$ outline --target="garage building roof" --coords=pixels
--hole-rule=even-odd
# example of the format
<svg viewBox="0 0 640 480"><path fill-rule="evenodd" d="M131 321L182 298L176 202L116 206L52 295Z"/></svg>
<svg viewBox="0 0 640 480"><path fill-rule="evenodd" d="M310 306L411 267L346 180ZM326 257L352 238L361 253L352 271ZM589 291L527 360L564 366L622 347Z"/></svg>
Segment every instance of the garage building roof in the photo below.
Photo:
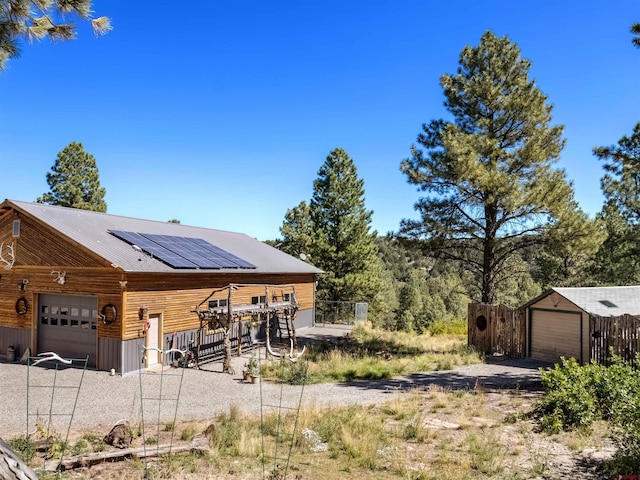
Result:
<svg viewBox="0 0 640 480"><path fill-rule="evenodd" d="M194 272L194 270L176 269L157 259L134 248L109 232L116 230L202 239L254 265L256 268L242 270L242 273L322 273L319 269L245 234L165 222L140 219L78 209L6 199L0 206L0 212L9 208L14 208L36 218L70 239L107 260L115 267L119 267L128 272L170 272L175 273ZM239 273L237 269L226 268L218 269L208 269L204 268L197 271L210 272L232 272Z"/></svg>

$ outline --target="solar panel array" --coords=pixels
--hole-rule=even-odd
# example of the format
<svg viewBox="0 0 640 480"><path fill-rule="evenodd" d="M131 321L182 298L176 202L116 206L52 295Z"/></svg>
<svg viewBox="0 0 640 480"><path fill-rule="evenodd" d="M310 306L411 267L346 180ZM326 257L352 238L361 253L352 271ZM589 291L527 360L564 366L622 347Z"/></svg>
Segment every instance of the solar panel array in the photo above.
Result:
<svg viewBox="0 0 640 480"><path fill-rule="evenodd" d="M174 268L193 269L221 269L226 268L239 269L255 269L256 266L239 257L228 252L202 239L177 236L142 233L114 230L108 232L133 246L140 247L144 252Z"/></svg>

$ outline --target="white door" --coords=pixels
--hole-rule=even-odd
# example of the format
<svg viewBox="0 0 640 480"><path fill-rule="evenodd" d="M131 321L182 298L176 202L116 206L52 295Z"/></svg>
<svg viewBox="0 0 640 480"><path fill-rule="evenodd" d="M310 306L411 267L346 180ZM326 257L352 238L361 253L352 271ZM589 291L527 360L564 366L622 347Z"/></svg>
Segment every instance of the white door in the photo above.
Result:
<svg viewBox="0 0 640 480"><path fill-rule="evenodd" d="M160 317L157 315L153 316L149 316L149 327L147 333L147 368L156 365L160 362L160 354L154 347L158 349L161 348L160 341Z"/></svg>
<svg viewBox="0 0 640 480"><path fill-rule="evenodd" d="M561 356L566 358L573 357L580 361L580 315L576 314L533 310L531 317L531 357L551 362L558 362Z"/></svg>

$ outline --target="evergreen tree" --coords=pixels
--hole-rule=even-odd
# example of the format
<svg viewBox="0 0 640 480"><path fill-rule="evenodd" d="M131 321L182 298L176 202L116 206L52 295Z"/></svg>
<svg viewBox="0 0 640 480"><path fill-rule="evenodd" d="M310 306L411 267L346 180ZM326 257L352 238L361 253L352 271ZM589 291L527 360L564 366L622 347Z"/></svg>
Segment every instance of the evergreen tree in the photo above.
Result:
<svg viewBox="0 0 640 480"><path fill-rule="evenodd" d="M595 271L601 284L637 284L640 280L640 265L638 264L640 256L640 191L638 187L640 183L640 121L635 127L631 136L622 136L617 145L594 148L594 155L605 162L604 166L605 174L601 180L601 186L605 199L605 204L601 215L606 225L608 237L598 253Z"/></svg>
<svg viewBox="0 0 640 480"><path fill-rule="evenodd" d="M564 145L562 126L550 126L552 107L547 104L547 98L528 75L531 63L520 56L520 49L506 37L500 38L486 31L477 47L465 47L461 53L457 75L442 75L441 82L446 99L445 105L453 121L434 120L424 125L417 141L426 151L412 146L412 157L401 162L401 169L412 183L431 195L420 199L414 206L422 218L402 221L401 232L407 237L426 239L431 253L459 262L475 276L474 285L482 303L496 303L499 284L507 281L515 274L509 261L519 252L532 246L545 244L552 232L558 237L588 232L587 239L591 233L573 199L573 189L562 170L552 168ZM526 264L521 273L527 273Z"/></svg>
<svg viewBox="0 0 640 480"><path fill-rule="evenodd" d="M618 141L618 145L593 148L594 155L599 159L605 161L604 168L605 174L601 180L601 187L607 204L615 208L629 224L640 224L640 191L638 187L640 183L640 122L635 126L631 136L624 136Z"/></svg>
<svg viewBox="0 0 640 480"><path fill-rule="evenodd" d="M632 39L632 43L637 47L640 48L640 23L633 23L631 27L631 33L637 36Z"/></svg>
<svg viewBox="0 0 640 480"><path fill-rule="evenodd" d="M36 199L38 203L43 203L101 212L106 212L107 206L104 200L106 190L100 186L99 174L95 159L91 154L85 152L81 143L72 142L59 153L51 172L46 173L47 182L51 191Z"/></svg>
<svg viewBox="0 0 640 480"><path fill-rule="evenodd" d="M423 293L424 279L419 270L412 270L405 282L401 285L398 296L398 307L396 311L396 329L403 331L414 331L420 328L422 323L421 318L424 311L424 304Z"/></svg>
<svg viewBox="0 0 640 480"><path fill-rule="evenodd" d="M89 21L96 35L103 34L112 29L108 17L93 18L91 8L92 0L27 0L0 0L0 71L4 69L7 60L18 56L20 52L19 42L22 38L30 41L47 37L53 41L63 41L75 38L76 29L74 23L67 21L69 15L74 15L81 19Z"/></svg>
<svg viewBox="0 0 640 480"><path fill-rule="evenodd" d="M283 237L279 243L279 249L289 254L300 258L306 261L311 253L311 247L312 225L309 205L304 200L299 205L287 211L285 215L285 220L280 228L280 232Z"/></svg>
<svg viewBox="0 0 640 480"><path fill-rule="evenodd" d="M314 190L310 206L310 212L313 228L311 262L326 272L319 277L318 294L321 299L336 301L375 301L376 293L380 291L382 268L377 255L375 240L377 233L370 231L372 211L366 209L364 195L364 182L358 176L355 164L343 149L334 149L318 171L318 177L314 182Z"/></svg>

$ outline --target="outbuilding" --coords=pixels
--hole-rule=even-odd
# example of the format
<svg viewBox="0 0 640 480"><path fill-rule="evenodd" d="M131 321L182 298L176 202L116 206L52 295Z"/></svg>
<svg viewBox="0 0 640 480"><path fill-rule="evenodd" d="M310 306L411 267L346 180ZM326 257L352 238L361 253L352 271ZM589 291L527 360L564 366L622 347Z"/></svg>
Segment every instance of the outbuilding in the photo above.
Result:
<svg viewBox="0 0 640 480"><path fill-rule="evenodd" d="M526 314L527 352L530 357L555 363L562 357L572 357L583 363L588 363L594 355L594 339L602 334L594 325L595 319L606 317L621 317L625 315L640 316L640 286L613 286L604 287L552 288L523 306Z"/></svg>
<svg viewBox="0 0 640 480"><path fill-rule="evenodd" d="M200 343L211 346L221 344L221 332L213 328L202 331L201 321L194 309L198 307L215 309L225 306L230 285L243 285L235 294L235 303L260 306L271 302L296 301L296 328L314 325L316 276L321 270L244 234L21 201L5 200L0 206L0 354L10 353L19 356L29 348L32 354L49 351L75 358L89 357L89 365L93 368L127 373L139 369L142 361L145 368L170 361L150 349L140 360L140 346L184 348L200 334ZM240 321L237 339L246 334Z"/></svg>

